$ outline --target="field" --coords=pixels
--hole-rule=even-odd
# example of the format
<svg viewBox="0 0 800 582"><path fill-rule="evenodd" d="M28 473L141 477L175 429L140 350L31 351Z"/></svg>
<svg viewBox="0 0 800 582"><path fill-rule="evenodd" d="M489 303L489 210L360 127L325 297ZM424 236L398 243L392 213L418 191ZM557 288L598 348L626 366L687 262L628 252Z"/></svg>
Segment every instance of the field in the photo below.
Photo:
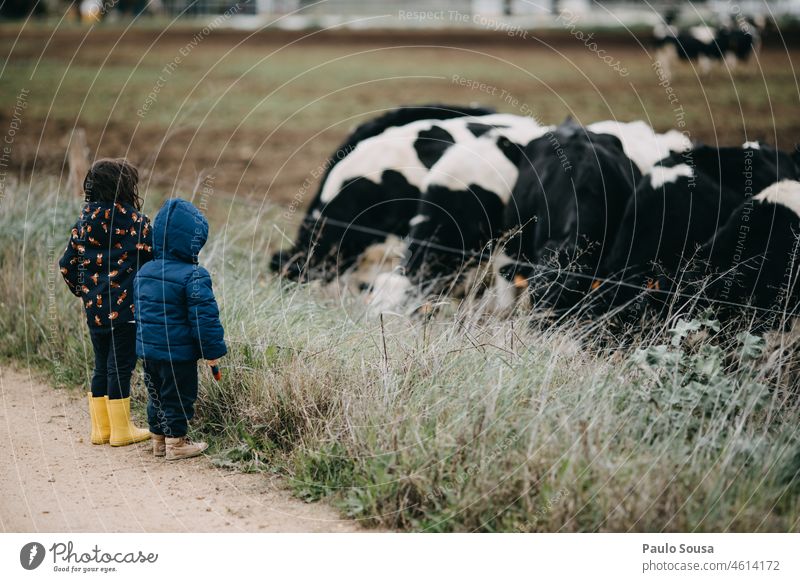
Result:
<svg viewBox="0 0 800 582"><path fill-rule="evenodd" d="M784 49L777 40L766 47L757 66L732 76L720 68L702 80L689 68L679 70L669 87L662 86L648 56L648 45L619 32L598 43L627 75L607 65L570 34L523 38L483 34L405 34L312 32L300 33L267 32L251 35L217 30L199 38L197 29L181 28L175 30L100 28L87 35L83 29L64 28L51 37L52 29L27 28L22 34L6 25L0 38L0 52L9 57L1 72L0 102L11 105L23 89L28 93L22 131L14 146L12 163L26 172L60 172L66 141L74 126L85 128L93 155L127 155L150 171L158 185L169 187L178 180L192 185L201 173L213 174L216 191L284 204L298 197L301 207L311 197L301 187L353 125L399 103L482 103L510 113L530 113L545 123L557 123L570 115L581 121L645 119L661 131L683 123L691 138L714 144L734 144L759 139L790 149L800 138L800 120L797 113L798 89L793 63L800 53ZM0 125L9 124L13 106L0 109ZM472 89L470 81L484 84Z"/></svg>
<svg viewBox="0 0 800 582"><path fill-rule="evenodd" d="M528 313L500 320L464 308L448 310L432 319L367 318L361 298L314 286L297 286L273 279L266 266L270 251L283 244L313 192L319 166L354 124L398 103L479 102L509 112L531 112L550 124L571 115L580 121L645 119L660 131L682 124L692 138L721 145L761 139L788 149L800 140L799 93L792 63L800 54L771 42L760 55L760 67L730 75L718 69L704 80L681 68L670 84L660 84L644 49L622 33L596 40L628 73L621 75L570 34L520 38L481 34L263 33L252 35L218 30L198 39L196 28L169 30L100 27L87 36L84 29L35 26L22 31L3 24L0 49L8 57L0 69L1 128L15 127L0 203L0 356L40 367L61 387L85 383L90 352L79 307L58 279L55 262L80 203L64 188L66 142L74 126L85 128L93 155L127 155L145 170L147 212L153 215L163 197L178 193L208 207L214 235L201 260L212 270L232 352L224 363L225 379L219 385L204 377L197 431L213 441L215 462L225 467L283 473L303 500L329 499L347 515L384 527L430 531L797 531L800 518L799 368L797 332L758 338L743 329L722 329L712 317L654 325L622 349L583 321L548 327Z"/></svg>

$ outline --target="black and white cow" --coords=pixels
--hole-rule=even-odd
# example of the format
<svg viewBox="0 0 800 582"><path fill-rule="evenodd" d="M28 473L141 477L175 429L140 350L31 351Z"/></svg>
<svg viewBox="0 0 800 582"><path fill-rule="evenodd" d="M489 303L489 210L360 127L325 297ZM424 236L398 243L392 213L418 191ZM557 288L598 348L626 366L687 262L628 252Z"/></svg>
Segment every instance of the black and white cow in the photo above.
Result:
<svg viewBox="0 0 800 582"><path fill-rule="evenodd" d="M670 130L664 133L657 133L649 124L640 120L628 122L621 122L613 120L592 123L586 126L588 131L597 134L605 134L617 137L619 139L626 157L635 163L642 174L647 173L656 163L674 153L689 150L692 145L691 141L684 133L674 130Z"/></svg>
<svg viewBox="0 0 800 582"><path fill-rule="evenodd" d="M519 292L513 288L511 281L533 279L533 270L520 267L514 263L541 260L556 244L556 232L570 233L579 240L589 233L590 207L594 202L593 188L608 186L615 181L611 198L616 198L624 181L629 196L638 175L671 151L679 151L689 147L689 140L678 132L656 133L644 122L605 121L590 125L595 134L569 121L558 128L533 126L497 130L481 139L450 149L432 170L409 236L410 242L404 271L381 276L371 302L380 309L393 309L423 280L429 292L441 293L434 281L452 282L457 280L467 266L483 260L496 248L495 242L508 231L521 231L510 243L511 255L498 252L491 262L495 283L492 292L493 309L504 311L513 305ZM580 224L569 218L567 209L578 213L578 206L584 207L586 217ZM548 198L557 201L564 213L547 214ZM621 166L626 168L631 178L618 180ZM544 213L543 226L534 224L538 212ZM578 173L580 185L578 197L573 181ZM599 171L592 175L588 168L595 168ZM599 196L600 204L609 197Z"/></svg>
<svg viewBox="0 0 800 582"><path fill-rule="evenodd" d="M498 262L505 263L496 282L496 294L502 310L515 304L520 290L528 289L535 303L554 308L568 308L582 300L594 284L593 278L603 275L600 267L618 227L620 218L640 176L661 159L673 152L684 151L691 146L690 140L680 132L657 133L643 121L624 122L600 121L583 128L572 122L565 122L557 131L529 144L511 205L506 210L505 229L519 233L511 238Z"/></svg>
<svg viewBox="0 0 800 582"><path fill-rule="evenodd" d="M800 315L800 181L782 180L765 189L739 206L712 238L698 250L696 263L700 266L687 276L693 279L687 287L691 293L699 295L701 305L710 304L723 313L739 317L748 312L743 306L752 307L748 319L767 329L785 326L794 317Z"/></svg>
<svg viewBox="0 0 800 582"><path fill-rule="evenodd" d="M620 139L607 133L595 133L569 120L549 134L531 142L525 149L525 159L521 166L519 178L505 212L504 228L513 233L506 245L505 254L514 262L502 270L504 278L528 285L536 305L558 309L571 307L587 295L607 250L608 243L616 233L620 218L641 174L640 166L627 156Z"/></svg>
<svg viewBox="0 0 800 582"><path fill-rule="evenodd" d="M443 105L425 105L399 108L358 127L327 161L320 186L303 219L292 247L278 252L271 259L271 269L295 280L313 274L329 277L349 267L366 248L385 239L387 233L406 235L408 221L414 214L422 182L429 169L453 143L473 135L470 130L476 120L494 112L486 108Z"/></svg>
<svg viewBox="0 0 800 582"><path fill-rule="evenodd" d="M448 294L463 281L469 272L491 255L491 244L502 234L504 210L518 176L518 165L525 144L550 130L526 116L507 116L504 121L497 116L482 117L482 127L474 127L474 137L451 146L431 169L424 182L423 193L414 216L409 222L406 256L401 268L394 272L381 274L376 280L369 302L375 310L393 310L400 306L414 289L420 288L424 294Z"/></svg>
<svg viewBox="0 0 800 582"><path fill-rule="evenodd" d="M707 74L714 62L724 61L730 70L735 69L738 64L746 62L753 54L758 52L761 44L759 28L754 21L740 18L724 26L713 27L704 25L690 27L686 29L678 29L673 26L658 26L654 32L656 51L655 57L662 75L667 79L671 79L673 64L679 61L694 61L702 74Z"/></svg>
<svg viewBox="0 0 800 582"><path fill-rule="evenodd" d="M619 231L607 256L603 270L608 279L598 289L602 294L602 303L607 307L627 303L649 289L657 288L651 295L653 299L672 299L669 290L680 288L685 282L683 278L687 264L696 258L698 248L711 239L747 199L782 179L797 179L797 168L791 157L768 146L748 143L743 147L716 148L709 146L699 146L663 160L642 178L624 213Z"/></svg>

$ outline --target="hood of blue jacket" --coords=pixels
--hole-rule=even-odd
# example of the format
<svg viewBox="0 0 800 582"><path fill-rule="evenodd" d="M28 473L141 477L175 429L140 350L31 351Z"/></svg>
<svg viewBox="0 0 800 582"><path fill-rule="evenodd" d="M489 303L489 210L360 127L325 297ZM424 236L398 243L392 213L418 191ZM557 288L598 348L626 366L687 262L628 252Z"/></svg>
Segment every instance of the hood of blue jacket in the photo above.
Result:
<svg viewBox="0 0 800 582"><path fill-rule="evenodd" d="M195 206L186 200L173 198L166 201L158 213L153 224L153 250L155 259L171 259L186 262L197 263L199 252L207 241L209 229L207 220Z"/></svg>

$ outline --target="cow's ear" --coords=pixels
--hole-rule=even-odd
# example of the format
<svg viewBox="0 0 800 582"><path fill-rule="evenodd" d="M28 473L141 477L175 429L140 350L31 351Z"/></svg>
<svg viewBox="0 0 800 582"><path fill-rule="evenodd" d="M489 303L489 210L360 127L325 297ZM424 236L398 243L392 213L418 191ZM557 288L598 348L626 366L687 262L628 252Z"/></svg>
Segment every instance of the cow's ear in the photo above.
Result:
<svg viewBox="0 0 800 582"><path fill-rule="evenodd" d="M518 166L522 158L522 147L503 136L498 139L497 145L501 152L516 166Z"/></svg>

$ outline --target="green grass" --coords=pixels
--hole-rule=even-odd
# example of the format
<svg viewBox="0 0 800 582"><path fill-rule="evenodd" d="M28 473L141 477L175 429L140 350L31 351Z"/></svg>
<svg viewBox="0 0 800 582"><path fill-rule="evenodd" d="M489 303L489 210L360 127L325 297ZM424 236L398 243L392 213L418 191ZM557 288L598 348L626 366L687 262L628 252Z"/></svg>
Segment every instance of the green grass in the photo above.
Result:
<svg viewBox="0 0 800 582"><path fill-rule="evenodd" d="M223 361L224 381L216 383L203 373L195 430L213 443L218 465L249 471L277 471L286 477L296 495L307 500L329 499L345 514L377 526L424 531L797 531L800 517L800 415L796 334L761 339L721 328L709 316L640 334L630 349L615 348L579 322L546 328L535 316L488 317L462 307L425 320L386 317L383 324L367 317L361 299L314 285L298 286L277 280L265 272L269 248L274 245L273 209L256 216L251 207L224 208L212 199L212 239L200 259L212 272L231 351ZM0 204L0 357L44 370L56 385L83 389L90 369L90 353L81 308L60 281L55 262L78 210L78 201L61 197L56 182L41 177L30 184L10 185ZM159 197L150 193L147 210L152 215ZM134 390L141 404L142 388Z"/></svg>

